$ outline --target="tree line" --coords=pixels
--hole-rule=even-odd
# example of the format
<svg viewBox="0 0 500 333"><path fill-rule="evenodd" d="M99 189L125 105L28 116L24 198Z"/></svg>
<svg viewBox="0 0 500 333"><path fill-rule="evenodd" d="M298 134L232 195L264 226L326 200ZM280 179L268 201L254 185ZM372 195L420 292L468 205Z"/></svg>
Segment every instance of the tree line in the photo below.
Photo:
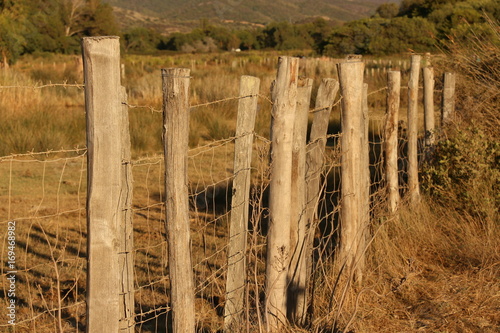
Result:
<svg viewBox="0 0 500 333"><path fill-rule="evenodd" d="M40 52L52 52L69 54L80 53L80 37L103 35L120 35L123 51L131 53L151 53L165 50L196 53L217 51L274 49L279 50L313 50L317 55L338 56L355 53L380 56L411 51L419 52L432 51L440 47L440 42L467 38L471 31L488 38L494 33L487 21L487 17L496 21L500 21L500 2L495 0L404 0L401 4L389 3L380 5L372 17L341 24L320 18L298 23L282 22L272 22L263 27L237 29L211 23L207 20L201 20L199 26L188 33L176 33L164 35L157 31L142 27L130 27L120 31L110 6L98 0L0 0L0 51L4 65L14 62L19 55Z"/></svg>
<svg viewBox="0 0 500 333"><path fill-rule="evenodd" d="M364 54L380 56L411 51L419 52L432 51L443 46L440 42L465 38L472 32L488 37L493 36L493 31L486 19L500 20L500 2L495 0L405 0L401 4L387 3L380 5L373 16L369 18L348 22L342 25L320 18L313 19L308 22L294 23L286 22L272 22L261 28L233 29L218 25L211 25L207 20L202 20L199 27L188 33L175 33L165 37L152 30L140 27L133 28L124 32L124 44L127 51L134 52L152 52L156 50L168 50L186 52L210 52L220 50L228 51L236 49L247 50L264 49L287 50L313 50L317 55L338 56L349 54Z"/></svg>
<svg viewBox="0 0 500 333"><path fill-rule="evenodd" d="M49 52L69 54L81 53L80 41L83 36L118 35L120 31L114 17L112 8L98 0L0 0L0 54L4 66L14 62L20 55L38 52Z"/></svg>

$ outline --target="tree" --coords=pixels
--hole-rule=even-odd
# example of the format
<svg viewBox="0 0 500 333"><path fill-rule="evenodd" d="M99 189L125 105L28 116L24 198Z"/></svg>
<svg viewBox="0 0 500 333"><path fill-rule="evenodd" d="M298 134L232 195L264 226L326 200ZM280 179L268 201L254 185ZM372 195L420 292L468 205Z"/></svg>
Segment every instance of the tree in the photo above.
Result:
<svg viewBox="0 0 500 333"><path fill-rule="evenodd" d="M86 14L84 15L83 26L83 33L87 36L116 35L120 33L114 17L112 8L110 5L101 3L99 0L90 0L86 9Z"/></svg>
<svg viewBox="0 0 500 333"><path fill-rule="evenodd" d="M286 21L284 22L274 22L269 24L265 27L261 36L261 42L265 48L274 48L280 50L303 49L310 49L314 42L308 32L304 25L294 25Z"/></svg>
<svg viewBox="0 0 500 333"><path fill-rule="evenodd" d="M85 0L62 0L61 8L62 10L62 18L64 23L65 33L65 37L70 37L83 31L82 26L83 21L85 16Z"/></svg>
<svg viewBox="0 0 500 333"><path fill-rule="evenodd" d="M17 2L5 0L0 2L0 51L3 67L8 68L10 64L14 62L19 55L24 51L25 41L24 35L29 25L27 22L23 9Z"/></svg>
<svg viewBox="0 0 500 333"><path fill-rule="evenodd" d="M380 5L376 10L376 15L377 13L379 17L383 18L390 19L398 15L399 11L399 6L395 3L387 3Z"/></svg>
<svg viewBox="0 0 500 333"><path fill-rule="evenodd" d="M205 31L206 36L211 38L216 42L219 49L226 50L230 50L238 48L240 44L240 40L235 33L224 27L220 26L208 26Z"/></svg>
<svg viewBox="0 0 500 333"><path fill-rule="evenodd" d="M388 20L377 18L373 18L371 19L367 19L350 22L339 28L334 31L328 40L325 50L327 54L336 56L348 54L368 54L371 39L376 35L380 34L383 28L383 24L387 24Z"/></svg>
<svg viewBox="0 0 500 333"><path fill-rule="evenodd" d="M152 52L158 48L161 41L161 35L154 30L141 27L135 27L125 32L123 36L123 42L126 53L131 51L143 53L148 53Z"/></svg>
<svg viewBox="0 0 500 333"><path fill-rule="evenodd" d="M411 51L420 52L425 52L433 49L436 41L434 37L435 33L435 29L433 24L424 18L417 17L412 19L405 17L398 17L389 21L377 34L373 35L370 41L368 49L368 54L379 55L384 55Z"/></svg>
<svg viewBox="0 0 500 333"><path fill-rule="evenodd" d="M322 18L316 18L313 22L306 25L306 28L310 37L312 38L313 42L313 46L316 53L321 54L323 53L326 46L328 37L332 32L333 28L332 23Z"/></svg>
<svg viewBox="0 0 500 333"><path fill-rule="evenodd" d="M259 33L255 30L240 30L236 32L236 34L240 41L240 45L239 48L243 50L247 50L258 49L260 48L260 44L258 43L258 39L257 34Z"/></svg>

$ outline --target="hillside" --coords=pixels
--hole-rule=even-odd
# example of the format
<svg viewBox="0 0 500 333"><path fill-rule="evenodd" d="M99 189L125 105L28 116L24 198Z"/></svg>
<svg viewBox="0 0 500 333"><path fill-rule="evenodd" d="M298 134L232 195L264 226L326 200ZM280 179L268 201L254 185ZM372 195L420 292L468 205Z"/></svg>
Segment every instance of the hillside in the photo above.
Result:
<svg viewBox="0 0 500 333"><path fill-rule="evenodd" d="M230 21L264 24L274 21L289 21L294 22L314 16L320 16L337 21L348 21L366 17L374 13L377 6L388 1L384 0L314 0L310 1L300 0L277 0L273 1L259 0L229 0L215 1L193 0L144 0L139 3L133 0L102 0L113 6L120 22L125 25L138 25L155 26L166 32L170 30L183 30L187 22L197 22L202 18L226 22ZM393 2L400 2L400 0L389 0Z"/></svg>

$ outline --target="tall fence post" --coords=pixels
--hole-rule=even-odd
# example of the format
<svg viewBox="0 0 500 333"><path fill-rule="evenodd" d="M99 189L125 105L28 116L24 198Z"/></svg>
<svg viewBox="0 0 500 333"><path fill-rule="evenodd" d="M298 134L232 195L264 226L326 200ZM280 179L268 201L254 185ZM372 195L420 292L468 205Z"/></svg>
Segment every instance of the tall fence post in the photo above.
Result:
<svg viewBox="0 0 500 333"><path fill-rule="evenodd" d="M441 125L444 126L448 125L454 118L455 106L455 84L456 82L455 73L447 72L444 75L443 98L442 99L442 120Z"/></svg>
<svg viewBox="0 0 500 333"><path fill-rule="evenodd" d="M419 201L420 195L418 175L418 105L419 77L421 57L420 55L412 55L411 60L410 76L408 86L408 194L411 203L415 204Z"/></svg>
<svg viewBox="0 0 500 333"><path fill-rule="evenodd" d="M368 228L370 221L370 185L371 181L370 164L370 154L369 131L369 118L368 95L368 83L363 83L362 114L360 126L362 131L361 142L361 158L359 162L360 164L360 196L360 221L359 232L361 233L358 246L358 251L364 252L367 244ZM358 281L361 282L362 275L365 265L364 256L361 256L356 265Z"/></svg>
<svg viewBox="0 0 500 333"><path fill-rule="evenodd" d="M386 117L384 131L385 175L387 187L389 208L390 212L394 213L396 210L400 200L398 174L398 117L400 102L401 71L388 71L388 83L387 102Z"/></svg>
<svg viewBox="0 0 500 333"><path fill-rule="evenodd" d="M356 273L354 277L357 280L362 279L361 272L356 270L357 263L363 262L363 251L360 247L360 241L363 236L362 223L363 217L360 213L360 206L363 202L361 184L359 178L364 176L360 161L362 160L362 149L361 144L365 129L361 125L363 116L362 112L363 78L364 62L357 60L351 60L338 65L338 69L342 102L341 128L342 126L341 155L342 174L341 179L341 194L342 198L339 258L341 264L345 266L345 270L349 276Z"/></svg>
<svg viewBox="0 0 500 333"><path fill-rule="evenodd" d="M245 282L247 273L246 264L246 251L248 220L248 215L253 137L257 108L260 79L250 76L241 76L240 87L235 146L233 191L231 205L230 234L228 252L228 267L226 285L226 301L224 309L224 318L225 332L236 332L241 330L240 326L244 309Z"/></svg>
<svg viewBox="0 0 500 333"><path fill-rule="evenodd" d="M273 102L272 115L273 119L272 138L271 165L270 195L269 202L270 215L267 242L266 280L266 320L268 331L278 331L286 322L287 273L291 254L290 243L290 225L291 213L290 209L291 199L291 185L293 138L293 132L297 95L298 67L298 58L288 57L279 57L278 72L273 91Z"/></svg>
<svg viewBox="0 0 500 333"><path fill-rule="evenodd" d="M86 115L87 121L88 176L87 189L87 251L88 255L87 274L87 332L119 332L120 311L119 301L120 287L119 258L120 244L119 226L122 213L120 202L122 187L122 104L120 76L120 50L118 37L95 37L84 38L82 42L84 65Z"/></svg>
<svg viewBox="0 0 500 333"><path fill-rule="evenodd" d="M132 204L133 192L133 183L131 159L131 145L129 127L129 121L126 89L122 87L122 152L122 190L121 201L123 213L120 222L120 229L119 233L120 237L119 269L121 274L120 305L120 332L124 332L131 333L135 332L135 313L134 290L134 265L133 220Z"/></svg>
<svg viewBox="0 0 500 333"><path fill-rule="evenodd" d="M299 79L297 93L297 102L293 138L292 175L291 206L292 214L291 219L292 221L290 234L291 260L289 272L289 281L287 301L288 305L287 312L288 317L292 322L299 323L305 316L307 308L306 297L306 292L308 279L306 270L308 258L306 248L307 221L305 213L306 197L306 147L309 107L310 107L313 79Z"/></svg>
<svg viewBox="0 0 500 333"><path fill-rule="evenodd" d="M324 166L324 157L327 140L327 133L331 111L339 88L339 84L337 80L328 78L322 80L317 93L314 113L310 133L309 142L306 148L306 209L305 213L306 237L304 248L304 255L305 259L302 265L306 265L305 271L306 277L306 288L303 296L305 304L301 305L299 299L297 302L295 317L296 324L304 324L306 319L307 312L307 308L310 304L309 294L310 290L309 285L309 280L312 275L314 236L318 223L317 209L320 197L321 185L321 176Z"/></svg>
<svg viewBox="0 0 500 333"><path fill-rule="evenodd" d="M433 145L435 141L435 126L434 103L434 71L432 67L423 67L424 91L424 117L425 139L425 146L429 147Z"/></svg>
<svg viewBox="0 0 500 333"><path fill-rule="evenodd" d="M189 96L190 70L182 68L162 69L163 97L163 135L165 159L166 228L168 251L168 259L171 294L171 302L174 333L184 333L195 332L194 281L194 277L190 246L191 242L189 220L188 184L187 175L188 168L187 163L189 127Z"/></svg>

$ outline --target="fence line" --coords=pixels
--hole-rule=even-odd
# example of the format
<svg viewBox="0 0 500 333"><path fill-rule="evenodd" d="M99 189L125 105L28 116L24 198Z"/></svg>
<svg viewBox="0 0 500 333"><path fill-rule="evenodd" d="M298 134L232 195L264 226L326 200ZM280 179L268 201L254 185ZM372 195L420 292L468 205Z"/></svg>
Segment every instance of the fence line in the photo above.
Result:
<svg viewBox="0 0 500 333"><path fill-rule="evenodd" d="M19 222L19 243L23 250L20 259L25 265L19 270L26 279L18 299L26 301L27 306L20 312L19 329L51 332L55 330L83 330L86 316L84 307L86 282L82 274L87 258L85 217L85 159L88 155L87 147L71 149L0 156L0 172L4 173L11 167L13 171L4 183L11 182L12 193L0 196L0 200L13 202L11 215ZM230 207L234 179L239 175L233 167L235 141L253 135L255 140L253 161L250 166L252 183L250 190L249 225L247 256L249 274L245 291L245 323L263 324L259 294L264 290L266 237L269 209L266 204L269 188L269 155L271 140L253 131L206 143L188 150L187 157L190 180L188 184L189 212L193 249L194 292L196 296L197 327L222 328L225 288L225 275L229 267L227 262L229 217L233 211ZM164 269L168 261L166 257L168 243L165 237L165 195L163 185L164 155L133 158L130 163L135 181L133 203L135 247L133 251L136 258L134 284L136 299L135 314L126 315L124 319L135 320L137 329L146 332L166 329L172 308L169 293L170 276ZM318 259L310 268L312 293L336 291L334 286L317 285L317 277L328 275L326 264L332 260L334 253L333 237L338 231L336 226L341 211L345 206L340 197L339 180L341 159L345 154L339 150L343 137L342 133L325 133L326 143L322 156L326 162L320 174L320 195L317 199L317 229L313 236L316 241L312 250ZM372 211L384 207L385 194L379 192L384 187L380 153L384 139L378 137L378 130L374 128L370 138L370 167L372 171L372 190ZM255 96L274 103L260 94L251 94L246 96L223 99L190 107L201 107ZM337 107L344 97L340 97L324 106L317 105L309 111L316 115L328 108ZM385 86L366 95L371 96L386 90ZM28 188L24 180L40 185ZM37 210L30 212L24 206L33 205ZM33 265L33 260L48 262ZM56 255L51 259L50 250ZM311 141L306 149L313 147ZM39 291L35 285L43 286ZM313 312L317 318L321 313ZM51 158L42 160L38 157Z"/></svg>

